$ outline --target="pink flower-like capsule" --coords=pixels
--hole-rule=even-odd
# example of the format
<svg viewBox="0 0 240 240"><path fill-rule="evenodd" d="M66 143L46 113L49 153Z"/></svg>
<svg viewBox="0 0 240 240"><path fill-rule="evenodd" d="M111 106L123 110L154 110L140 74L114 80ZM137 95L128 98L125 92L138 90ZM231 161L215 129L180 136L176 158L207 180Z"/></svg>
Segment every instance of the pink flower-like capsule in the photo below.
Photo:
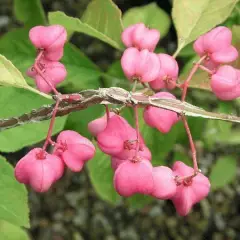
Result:
<svg viewBox="0 0 240 240"><path fill-rule="evenodd" d="M119 166L115 172L114 177L114 186L116 190L121 196L128 197L137 193L146 194L150 194L152 193L154 184L153 183L152 168L153 170L151 163L147 160L143 160L136 162L129 161L127 160Z"/></svg>
<svg viewBox="0 0 240 240"><path fill-rule="evenodd" d="M65 66L59 62L50 61L46 60L41 60L40 64L41 64L42 69L44 70L43 74L46 79L55 87L58 84L62 82L66 78L67 72ZM48 93L52 91L52 89L46 81L45 81L32 67L27 70L27 75L30 77L34 78L35 82L37 87L41 92Z"/></svg>
<svg viewBox="0 0 240 240"><path fill-rule="evenodd" d="M179 215L184 216L186 216L190 211L193 205L199 202L207 196L210 190L210 183L207 177L200 173L199 173L194 177L190 180L183 181L180 185L177 186L176 193L171 199ZM189 167L182 162L178 161L174 163L173 168L173 172L176 177L178 177L191 176L194 172L193 168Z"/></svg>
<svg viewBox="0 0 240 240"><path fill-rule="evenodd" d="M63 55L63 49L64 45L67 40L67 33L64 27L60 25L53 25L48 27L42 26L37 26L32 28L29 33L29 37L33 45L38 49L43 49L44 51L44 57L49 60L53 61L57 61L61 59Z"/></svg>
<svg viewBox="0 0 240 240"><path fill-rule="evenodd" d="M179 69L177 61L171 56L167 54L158 54L158 56L160 63L160 70L157 78L149 83L152 88L156 90L161 90L159 89L166 88L171 89L175 88L177 77L178 79L178 75Z"/></svg>
<svg viewBox="0 0 240 240"><path fill-rule="evenodd" d="M219 64L224 63L228 63L234 61L238 56L238 52L235 47L234 48L231 44L232 38L232 34L230 30L228 28L220 26L215 28L207 33L199 37L195 42L193 46L194 50L201 56L207 55L207 58L204 62L205 65L211 68L215 67L216 68Z"/></svg>
<svg viewBox="0 0 240 240"><path fill-rule="evenodd" d="M57 156L49 154L41 149L39 148L34 148L18 162L15 168L15 177L20 183L29 184L35 191L40 192L45 192L50 188L52 184L62 177L64 170L64 165L61 159Z"/></svg>
<svg viewBox="0 0 240 240"><path fill-rule="evenodd" d="M106 128L107 124L107 114L103 114L105 115L88 123L88 129L90 133L94 136L96 136ZM113 112L110 112L109 115L109 117L111 117L115 115Z"/></svg>
<svg viewBox="0 0 240 240"><path fill-rule="evenodd" d="M105 153L112 156L116 157L120 159L131 159L135 156L136 150L136 143L137 137L136 130L129 125L125 119L118 115L113 115L109 120L105 129L97 135L97 140L99 148ZM139 155L144 157L151 160L151 153L145 144L141 136L140 137L140 148Z"/></svg>
<svg viewBox="0 0 240 240"><path fill-rule="evenodd" d="M73 172L77 172L81 171L85 163L86 162L94 157L95 153L95 148L91 141L77 133L77 132L69 130L65 130L67 131L63 131L58 135L57 140L57 145L56 145L54 150L54 154L62 158L62 159L69 169L70 168Z"/></svg>
<svg viewBox="0 0 240 240"><path fill-rule="evenodd" d="M131 81L138 80L141 82L150 82L156 79L158 76L160 68L160 63L157 54L150 52L147 49L139 51L138 49L132 47L127 49L126 49L123 54L121 60L121 65L125 75Z"/></svg>
<svg viewBox="0 0 240 240"><path fill-rule="evenodd" d="M153 167L153 174L154 186L153 191L151 195L159 199L161 199L163 200L172 198L176 193L177 185L174 179L173 171L169 168L164 166Z"/></svg>
<svg viewBox="0 0 240 240"><path fill-rule="evenodd" d="M133 153L132 151L130 155L127 151L125 154L128 157L125 159L121 159L117 157L111 157L111 166L114 171L123 163L128 159L130 159L133 155L134 157L134 150ZM145 150L143 151L139 151L138 156L141 158L139 159L143 159L151 161L151 152L149 150Z"/></svg>
<svg viewBox="0 0 240 240"><path fill-rule="evenodd" d="M219 67L215 74L214 73L211 77L211 86L212 90L217 97L222 100L232 100L238 97L240 97L240 71L232 67L232 66L225 65L220 67Z"/></svg>
<svg viewBox="0 0 240 240"><path fill-rule="evenodd" d="M167 133L171 130L172 126L178 122L179 118L177 114L178 113L172 112L174 111L167 110L160 108L149 106L144 109L144 113L143 116L146 123L150 126L156 128L161 132L163 133ZM160 92L156 94L151 97L157 98L176 99L175 96L170 93L166 92Z"/></svg>
<svg viewBox="0 0 240 240"><path fill-rule="evenodd" d="M122 34L122 40L125 46L128 47L134 47L139 49L140 50L147 49L150 51L154 51L155 48L160 38L160 33L158 30L154 29L150 29L146 27L143 23L139 23L130 26L125 29Z"/></svg>

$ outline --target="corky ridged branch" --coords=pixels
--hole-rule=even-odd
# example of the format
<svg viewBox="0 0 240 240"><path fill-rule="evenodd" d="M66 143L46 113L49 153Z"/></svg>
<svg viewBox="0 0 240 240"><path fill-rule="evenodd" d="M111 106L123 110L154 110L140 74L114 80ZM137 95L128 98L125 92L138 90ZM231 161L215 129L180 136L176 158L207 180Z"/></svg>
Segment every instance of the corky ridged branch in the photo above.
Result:
<svg viewBox="0 0 240 240"><path fill-rule="evenodd" d="M78 93L65 95L65 99L61 99L61 94L60 96L61 101L58 108L56 116L63 116L75 111L78 111L89 107L96 104L101 104L105 105L112 104L132 106L138 105L140 107L148 106L152 106L167 109L178 113L182 115L196 117L234 122L240 123L240 117L225 114L208 112L203 109L182 101L174 99L166 99L154 98L145 94L141 92L129 92L121 88L115 87L109 88L101 88L97 90L85 90ZM55 104L47 105L40 108L32 110L30 113L26 113L18 117L14 117L6 119L0 119L0 131L18 126L29 123L38 122L49 119L51 118ZM69 100L74 98L75 96L79 96L81 100ZM55 95L53 97L54 101L60 97Z"/></svg>

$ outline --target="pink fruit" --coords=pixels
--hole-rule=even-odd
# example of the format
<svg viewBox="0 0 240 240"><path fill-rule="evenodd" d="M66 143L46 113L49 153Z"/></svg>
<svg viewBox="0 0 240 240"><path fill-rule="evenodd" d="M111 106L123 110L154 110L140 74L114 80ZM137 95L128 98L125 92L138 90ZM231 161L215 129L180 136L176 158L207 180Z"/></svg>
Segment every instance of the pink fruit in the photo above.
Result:
<svg viewBox="0 0 240 240"><path fill-rule="evenodd" d="M32 67L30 67L27 71L27 75L35 80L36 85L38 89L42 92L48 93L52 91L52 89L50 85L44 80L46 79L54 88L58 84L62 82L66 78L67 74L67 72L64 65L59 62L51 61L49 61L45 59L41 59L40 64L42 69L41 69L43 76L43 77Z"/></svg>
<svg viewBox="0 0 240 240"><path fill-rule="evenodd" d="M132 47L127 49L126 49L123 54L121 60L121 65L125 75L131 81L138 80L141 82L150 82L156 79L159 73L160 69L160 63L156 53L149 52L147 49L139 51L138 49Z"/></svg>
<svg viewBox="0 0 240 240"><path fill-rule="evenodd" d="M90 133L94 136L96 136L106 128L107 124L107 114L104 114L104 116L94 120L88 123L88 129ZM115 115L113 112L110 112L109 116L111 117Z"/></svg>
<svg viewBox="0 0 240 240"><path fill-rule="evenodd" d="M44 192L48 190L54 182L56 182L63 175L64 169L64 165L61 159L57 156L49 154L41 149L39 148L34 148L18 162L15 168L15 177L20 183L29 184L35 191L40 192Z"/></svg>
<svg viewBox="0 0 240 240"><path fill-rule="evenodd" d="M128 47L134 47L140 50L147 49L150 51L154 51L155 48L160 38L160 34L158 30L154 29L150 29L146 27L143 23L139 23L139 24L132 25L128 27L123 31L122 36L122 40L125 46Z"/></svg>
<svg viewBox="0 0 240 240"><path fill-rule="evenodd" d="M240 71L236 69L231 66L224 65L226 66L220 66L216 73L211 76L211 86L212 90L217 97L222 100L232 100L238 97L240 97L240 74L237 72Z"/></svg>
<svg viewBox="0 0 240 240"><path fill-rule="evenodd" d="M150 162L146 160L143 160L138 162L126 161L119 166L115 172L114 179L114 186L116 190L121 196L128 197L137 193L146 194L150 194L153 190L153 186L152 166Z"/></svg>
<svg viewBox="0 0 240 240"><path fill-rule="evenodd" d="M175 86L176 81L178 77L179 68L178 65L177 61L171 56L167 54L158 54L158 56L160 63L160 70L157 78L149 83L152 88L156 90L159 90L163 88L173 89Z"/></svg>
<svg viewBox="0 0 240 240"><path fill-rule="evenodd" d="M63 49L64 45L67 40L67 33L64 27L63 27L59 25L53 25L48 27L42 26L37 26L32 28L29 33L29 37L34 46L38 49L43 49L44 51L44 57L49 60L53 61L57 61L61 59L63 55Z"/></svg>
<svg viewBox="0 0 240 240"><path fill-rule="evenodd" d="M149 106L144 109L144 114L143 116L146 123L150 126L158 129L160 132L165 133L169 132L171 130L172 126L178 122L179 118L177 114L178 113L172 112L174 111L167 110L160 108ZM160 92L152 96L157 98L159 97L168 99L168 98L172 99L176 99L175 96L167 92Z"/></svg>
<svg viewBox="0 0 240 240"><path fill-rule="evenodd" d="M174 181L174 176L172 170L169 168L164 166L160 166L158 167L154 167L153 170L153 174L154 186L153 190L152 195L153 196L159 199L168 199L173 197L176 193L177 186L175 180Z"/></svg>
<svg viewBox="0 0 240 240"><path fill-rule="evenodd" d="M77 132L69 130L65 130L67 131L62 131L57 138L57 145L56 145L54 150L54 154L62 158L62 159L67 166L67 167L71 169L72 171L77 172L81 171L86 161L87 161L93 158L95 153L95 148L91 141L77 133Z"/></svg>
<svg viewBox="0 0 240 240"><path fill-rule="evenodd" d="M231 44L232 38L232 34L230 30L225 27L221 26L213 29L207 33L199 37L195 42L193 46L194 50L201 56L207 55L207 58L204 63L206 66L206 63L208 67L216 68L219 64L224 63L228 63L234 61L238 56L238 52L235 47L234 48Z"/></svg>
<svg viewBox="0 0 240 240"><path fill-rule="evenodd" d="M132 159L136 152L136 143L137 137L135 129L131 127L125 119L118 115L113 115L109 120L105 129L97 135L97 140L99 148L104 152L109 155L116 157L120 159ZM151 160L151 154L149 150L145 145L141 136L140 138L140 148L139 155L144 157Z"/></svg>
<svg viewBox="0 0 240 240"><path fill-rule="evenodd" d="M210 183L207 177L200 173L198 173L197 176L193 177L192 179L187 181L183 181L179 186L177 186L176 194L171 199L179 215L184 216L186 216L190 211L193 205L197 203L203 199L207 196L210 190ZM191 176L194 172L193 168L189 167L182 162L178 161L173 165L173 172L177 177Z"/></svg>

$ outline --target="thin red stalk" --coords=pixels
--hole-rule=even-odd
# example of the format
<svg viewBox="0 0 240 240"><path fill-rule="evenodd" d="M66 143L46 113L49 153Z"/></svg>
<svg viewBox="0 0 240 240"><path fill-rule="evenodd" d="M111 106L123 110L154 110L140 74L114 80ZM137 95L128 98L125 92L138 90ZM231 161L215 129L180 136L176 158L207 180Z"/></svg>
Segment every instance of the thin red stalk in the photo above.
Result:
<svg viewBox="0 0 240 240"><path fill-rule="evenodd" d="M110 113L109 108L106 104L105 106L107 118L107 122L108 122L110 118Z"/></svg>
<svg viewBox="0 0 240 240"><path fill-rule="evenodd" d="M52 131L53 129L56 116L56 115L60 101L58 98L56 101L56 104L53 110L53 112L49 127L46 139L44 145L42 149L45 151L49 143L52 143L51 139Z"/></svg>
<svg viewBox="0 0 240 240"><path fill-rule="evenodd" d="M136 147L136 152L135 157L138 157L138 153L140 148L140 136L139 123L138 110L138 106L134 106L135 123L136 129L137 140Z"/></svg>
<svg viewBox="0 0 240 240"><path fill-rule="evenodd" d="M193 165L194 169L194 174L195 174L199 171L197 161L196 150L193 139L191 133L186 117L183 115L182 114L182 119L186 132L188 136L191 150L192 154Z"/></svg>
<svg viewBox="0 0 240 240"><path fill-rule="evenodd" d="M202 65L199 65L199 68L203 70L204 71L205 71L211 75L215 72Z"/></svg>
<svg viewBox="0 0 240 240"><path fill-rule="evenodd" d="M189 83L191 80L196 71L198 70L199 66L202 62L207 56L205 55L206 56L201 57L197 63L195 63L187 78L183 84L182 86L183 86L182 98L180 99L183 101L185 100L187 93L187 91Z"/></svg>

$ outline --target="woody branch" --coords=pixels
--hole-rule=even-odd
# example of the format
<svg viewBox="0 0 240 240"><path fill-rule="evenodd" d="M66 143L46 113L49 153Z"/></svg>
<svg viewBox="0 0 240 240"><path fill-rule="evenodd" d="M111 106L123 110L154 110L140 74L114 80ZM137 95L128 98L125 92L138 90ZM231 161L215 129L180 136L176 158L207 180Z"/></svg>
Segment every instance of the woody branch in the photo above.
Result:
<svg viewBox="0 0 240 240"><path fill-rule="evenodd" d="M60 101L56 114L58 117L67 115L72 112L81 110L89 107L96 104L100 104L104 105L111 104L132 107L138 105L138 107L152 106L162 108L176 112L180 115L205 118L232 122L236 122L240 123L240 117L225 114L209 112L203 109L190 104L186 102L174 99L155 98L150 96L144 95L143 93L135 92L133 93L117 87L111 87L109 88L101 88L97 90L85 90L78 93L72 94L68 94L68 98L64 97L64 99L59 99ZM39 109L35 109L28 113L26 113L20 116L13 117L6 119L0 119L0 131L29 123L38 122L46 120L51 118L54 110L55 103L50 105L45 105ZM53 99L58 100L59 96L54 94ZM79 100L73 100L75 99L81 99Z"/></svg>

